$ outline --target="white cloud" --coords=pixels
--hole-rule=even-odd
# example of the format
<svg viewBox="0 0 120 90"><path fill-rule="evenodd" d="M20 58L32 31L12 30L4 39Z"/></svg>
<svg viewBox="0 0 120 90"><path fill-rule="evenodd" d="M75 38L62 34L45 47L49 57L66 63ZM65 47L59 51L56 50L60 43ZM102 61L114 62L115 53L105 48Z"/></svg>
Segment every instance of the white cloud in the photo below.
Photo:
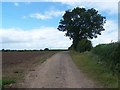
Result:
<svg viewBox="0 0 120 90"><path fill-rule="evenodd" d="M104 2L105 1L93 2L97 0L92 1L94 0L90 1L92 2L84 1L79 2L81 1L75 2L62 2L62 4L65 4L69 6L68 8L73 8L79 6L77 7L82 7L80 6L87 8L94 8L98 10L100 12L106 12L111 15L112 14L117 14L118 12L118 2L116 1L112 1L106 2L108 1ZM77 1L78 0L76 0L76 1Z"/></svg>
<svg viewBox="0 0 120 90"><path fill-rule="evenodd" d="M15 2L14 5L16 6L20 6L18 5L20 4Z"/></svg>
<svg viewBox="0 0 120 90"><path fill-rule="evenodd" d="M73 42L69 40L69 38L64 36L65 33L63 32L58 31L56 28L52 27L40 27L42 28L29 30L13 29L15 28L11 29L0 29L0 38L2 38L2 42L1 40L0 45L2 44L3 48L10 49L43 49L47 47L50 48L68 48L72 43ZM114 20L110 20L108 21L107 21L104 27L106 30L102 32L102 35L99 35L98 38L92 40L93 46L98 45L96 44L106 43L110 43L111 41L116 42L118 39L118 31L117 22L113 21Z"/></svg>
<svg viewBox="0 0 120 90"><path fill-rule="evenodd" d="M71 44L72 40L71 42L68 37L65 37L63 32L58 31L56 28L50 27L42 27L38 29L29 30L13 29L0 29L0 32L3 32L1 33L0 34L0 38L2 38L2 42L0 42L0 46L2 44L3 47L1 48L12 49L43 49L47 47L50 48L62 48L60 49L68 48Z"/></svg>
<svg viewBox="0 0 120 90"><path fill-rule="evenodd" d="M32 2L100 2L102 1L100 0L19 0L16 1L22 2L29 2L27 1ZM105 0L103 1L101 2L118 2L120 0ZM2 2L14 2L17 0L3 0Z"/></svg>
<svg viewBox="0 0 120 90"><path fill-rule="evenodd" d="M28 17L24 16L21 18L25 19Z"/></svg>
<svg viewBox="0 0 120 90"><path fill-rule="evenodd" d="M40 14L41 13L36 13L29 15L30 18L34 18L43 20L46 19L51 18L49 16Z"/></svg>
<svg viewBox="0 0 120 90"><path fill-rule="evenodd" d="M31 3L31 1L29 1L25 2L26 5L30 5Z"/></svg>
<svg viewBox="0 0 120 90"><path fill-rule="evenodd" d="M39 13L34 13L29 15L28 17L33 18L44 20L45 19L50 19L54 17L57 17L61 15L61 17L64 13L64 11L54 10L49 10L51 11L47 11L43 14ZM25 16L24 15L24 17L25 17ZM27 16L26 15L26 17L27 17Z"/></svg>
<svg viewBox="0 0 120 90"><path fill-rule="evenodd" d="M91 4L94 5L92 6L97 8L101 11L104 11L105 13L105 11L109 13L107 14L117 14L118 12L118 2L101 2L99 3L95 3Z"/></svg>
<svg viewBox="0 0 120 90"><path fill-rule="evenodd" d="M48 2L51 1L51 2L66 2L66 3L70 3L70 2L118 2L119 0L104 0L104 1L101 1L101 0L43 0L44 1ZM41 0L42 1L42 0Z"/></svg>

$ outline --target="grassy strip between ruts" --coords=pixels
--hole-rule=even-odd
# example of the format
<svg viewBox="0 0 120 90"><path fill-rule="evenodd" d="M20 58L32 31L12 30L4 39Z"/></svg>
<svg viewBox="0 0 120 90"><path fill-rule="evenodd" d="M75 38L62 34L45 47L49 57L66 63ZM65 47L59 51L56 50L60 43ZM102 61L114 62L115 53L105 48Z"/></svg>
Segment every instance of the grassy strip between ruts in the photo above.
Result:
<svg viewBox="0 0 120 90"><path fill-rule="evenodd" d="M98 60L99 58L91 53L92 52L87 52L81 53L73 51L70 51L70 54L74 62L81 71L86 74L86 75L94 80L101 85L106 88L118 88L118 75L115 75L113 76L110 70L106 67L99 63L98 64Z"/></svg>

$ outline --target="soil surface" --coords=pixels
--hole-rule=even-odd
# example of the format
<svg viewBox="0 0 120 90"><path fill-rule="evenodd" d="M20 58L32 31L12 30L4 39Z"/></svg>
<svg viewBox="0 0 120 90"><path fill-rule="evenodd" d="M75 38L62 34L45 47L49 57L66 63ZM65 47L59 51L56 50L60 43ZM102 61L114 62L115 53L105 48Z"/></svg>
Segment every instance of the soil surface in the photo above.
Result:
<svg viewBox="0 0 120 90"><path fill-rule="evenodd" d="M36 67L32 70L26 75L24 83L22 83L22 87L29 88L92 88L99 87L95 84L96 83L91 80L76 67L67 51L63 52L60 52L54 55L43 63L43 64Z"/></svg>

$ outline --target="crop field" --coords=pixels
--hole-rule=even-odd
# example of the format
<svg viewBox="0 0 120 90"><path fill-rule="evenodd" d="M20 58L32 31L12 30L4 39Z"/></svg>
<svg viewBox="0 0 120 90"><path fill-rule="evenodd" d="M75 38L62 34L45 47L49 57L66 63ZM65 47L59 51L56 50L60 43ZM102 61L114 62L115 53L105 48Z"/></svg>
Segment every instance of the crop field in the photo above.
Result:
<svg viewBox="0 0 120 90"><path fill-rule="evenodd" d="M59 51L21 51L23 52L15 51L11 51L13 52L7 51L9 52L2 52L2 85L5 87L15 87L15 86L20 84L20 82L22 82L24 79L25 74L27 74L27 72L32 71L34 71L34 67L41 64L42 63L48 58L50 57L57 52ZM19 84L17 84L18 82Z"/></svg>

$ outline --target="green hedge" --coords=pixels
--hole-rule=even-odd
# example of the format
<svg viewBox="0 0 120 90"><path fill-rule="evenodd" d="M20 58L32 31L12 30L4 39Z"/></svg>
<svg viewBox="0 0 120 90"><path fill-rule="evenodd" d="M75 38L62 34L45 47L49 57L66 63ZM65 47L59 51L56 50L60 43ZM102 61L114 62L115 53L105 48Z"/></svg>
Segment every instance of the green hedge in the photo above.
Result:
<svg viewBox="0 0 120 90"><path fill-rule="evenodd" d="M92 49L92 45L91 41L86 39L81 39L83 40L80 40L77 46L77 51L80 52L90 51Z"/></svg>
<svg viewBox="0 0 120 90"><path fill-rule="evenodd" d="M110 69L113 73L117 73L120 72L120 67L119 69L120 63L120 42L114 42L116 43L104 44L100 44L95 47L92 49L92 53L96 54L96 56L97 54L100 59L100 62L105 65L109 68L110 68Z"/></svg>

